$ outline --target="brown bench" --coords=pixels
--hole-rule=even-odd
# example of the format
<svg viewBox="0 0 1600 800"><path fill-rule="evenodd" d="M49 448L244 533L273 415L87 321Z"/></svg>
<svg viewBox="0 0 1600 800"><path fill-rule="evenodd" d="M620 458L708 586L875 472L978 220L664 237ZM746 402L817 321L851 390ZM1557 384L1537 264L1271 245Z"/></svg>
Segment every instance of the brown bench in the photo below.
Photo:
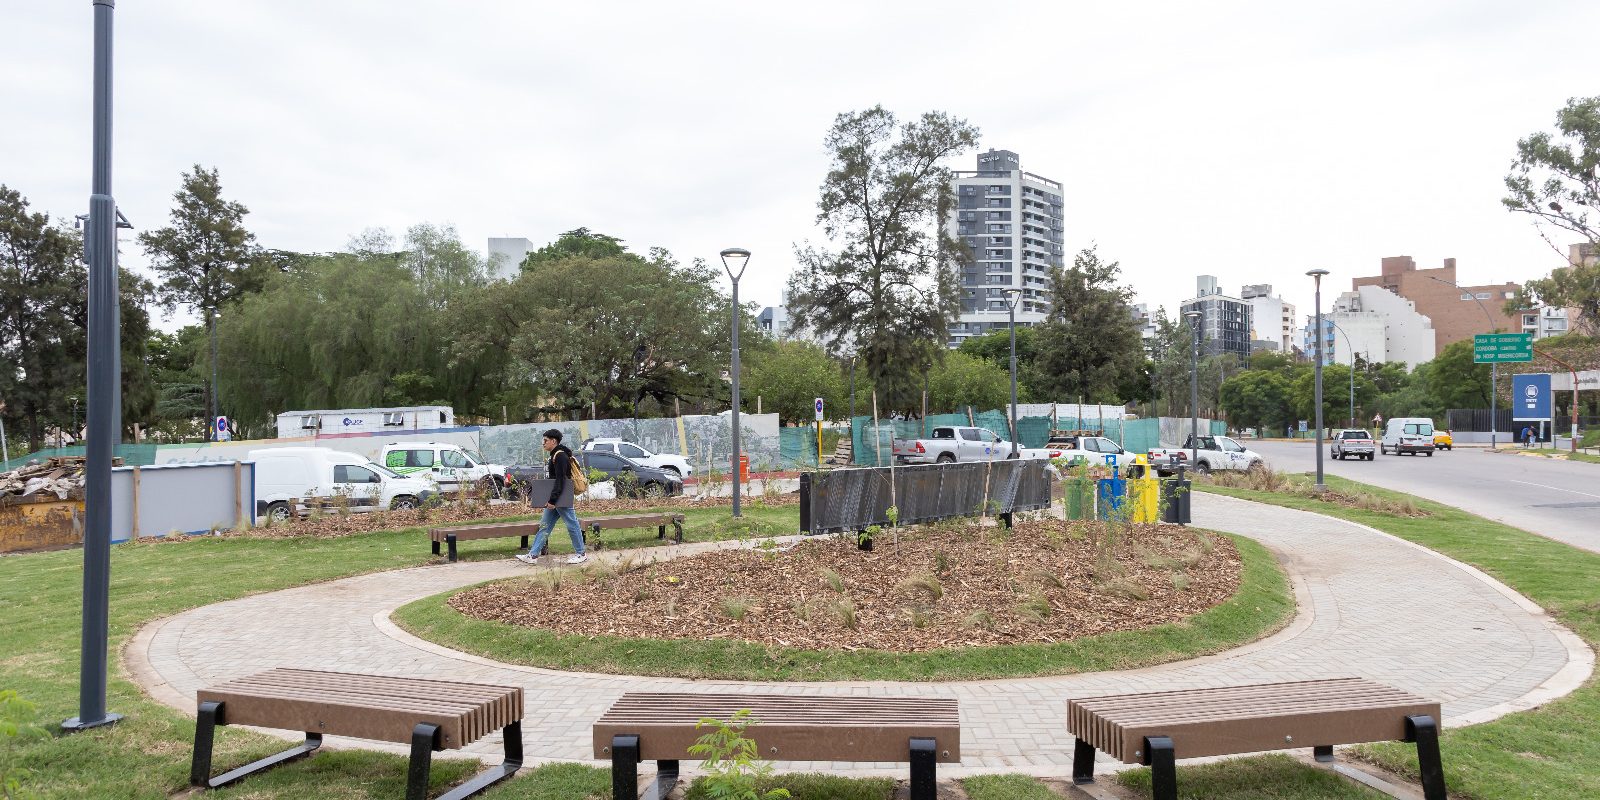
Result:
<svg viewBox="0 0 1600 800"><path fill-rule="evenodd" d="M756 742L760 758L774 760L873 762L910 762L910 800L934 800L937 762L956 763L960 761L960 726L956 699L744 694L625 693L592 727L595 758L612 760L612 797L638 798L637 771L641 760L655 760L659 770L652 797L665 799L677 783L679 759L691 759L687 749L709 731L695 727L704 718L728 720L745 708L754 720L744 735Z"/></svg>
<svg viewBox="0 0 1600 800"><path fill-rule="evenodd" d="M443 795L439 800L462 800L517 772L523 761L520 721L523 714L523 689L515 687L280 668L203 689L197 693L198 715L190 782L197 787L220 788L273 766L314 753L325 734L411 744L406 800L425 800L433 751L461 748L498 730L503 730L505 761ZM210 774L215 726L248 725L305 732L305 744L211 778Z"/></svg>
<svg viewBox="0 0 1600 800"><path fill-rule="evenodd" d="M646 527L654 526L658 528L658 539L666 539L666 525L671 525L674 529L674 542L681 545L684 541L683 524L686 518L682 513L647 513L645 514L620 515L587 519L583 521L584 526L592 533L593 537L589 544L590 548L597 549L601 548L600 535L601 530Z"/></svg>
<svg viewBox="0 0 1600 800"><path fill-rule="evenodd" d="M1075 784L1092 783L1096 748L1125 763L1152 766L1154 800L1177 800L1175 759L1238 754L1312 746L1318 761L1333 761L1333 745L1385 741L1415 742L1417 748L1425 800L1446 800L1438 739L1439 704L1381 684L1358 678L1338 679L1086 698L1067 702L1068 729L1076 738L1073 772Z"/></svg>
<svg viewBox="0 0 1600 800"><path fill-rule="evenodd" d="M537 520L493 523L433 528L429 530L432 555L439 555L441 543L447 545L448 561L453 562L458 561L457 542L463 540L510 537L520 537L520 547L526 549L529 545L529 537L537 534L541 523Z"/></svg>

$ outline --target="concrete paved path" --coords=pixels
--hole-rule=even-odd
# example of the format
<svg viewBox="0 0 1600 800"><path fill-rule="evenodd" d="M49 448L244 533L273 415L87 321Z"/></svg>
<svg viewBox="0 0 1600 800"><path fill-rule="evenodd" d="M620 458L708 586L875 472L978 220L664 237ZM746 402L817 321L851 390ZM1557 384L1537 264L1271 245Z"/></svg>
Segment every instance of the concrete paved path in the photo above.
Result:
<svg viewBox="0 0 1600 800"><path fill-rule="evenodd" d="M415 599L476 582L523 573L530 569L509 560L432 566L369 575L244 598L186 612L148 626L130 643L124 658L131 672L156 698L192 714L197 687L277 666L359 671L523 685L528 693L524 728L529 760L590 760L590 725L622 692L638 690L709 692L748 689L798 694L955 696L961 703L964 760L959 768L941 768L944 776L1001 770L1047 775L1069 775L1072 743L1064 728L1064 701L1075 696L1355 675L1375 679L1443 702L1447 725L1481 721L1565 694L1588 677L1593 658L1585 646L1530 603L1478 572L1381 532L1318 515L1204 494L1195 496L1195 525L1249 535L1276 551L1289 570L1300 598L1300 614L1290 627L1261 642L1219 655L1133 671L1025 679L945 683L750 683L583 674L510 666L448 650L400 632L386 618L393 609ZM863 765L785 764L784 770L822 769L861 772ZM484 740L468 750L493 762L499 754L499 740ZM675 547L680 554L715 545ZM881 767L899 776L904 766Z"/></svg>

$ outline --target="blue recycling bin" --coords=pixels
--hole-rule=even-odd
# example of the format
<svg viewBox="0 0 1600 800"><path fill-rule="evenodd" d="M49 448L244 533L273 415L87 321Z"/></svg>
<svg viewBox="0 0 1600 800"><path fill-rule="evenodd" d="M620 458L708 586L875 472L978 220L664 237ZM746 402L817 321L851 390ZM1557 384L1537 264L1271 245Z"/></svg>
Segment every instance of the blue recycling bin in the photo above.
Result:
<svg viewBox="0 0 1600 800"><path fill-rule="evenodd" d="M1097 517L1102 520L1109 520L1114 516L1118 519L1125 518L1125 506L1127 495L1127 481L1119 476L1097 480Z"/></svg>

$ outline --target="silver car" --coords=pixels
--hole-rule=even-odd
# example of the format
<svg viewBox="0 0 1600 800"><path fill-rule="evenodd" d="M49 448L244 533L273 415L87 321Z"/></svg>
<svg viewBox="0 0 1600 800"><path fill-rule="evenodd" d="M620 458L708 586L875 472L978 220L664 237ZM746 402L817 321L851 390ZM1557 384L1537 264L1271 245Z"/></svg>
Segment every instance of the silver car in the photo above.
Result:
<svg viewBox="0 0 1600 800"><path fill-rule="evenodd" d="M1331 457L1338 460L1344 460L1351 456L1366 460L1372 460L1375 456L1375 442L1370 432L1363 429L1344 429L1336 432L1333 437L1331 447Z"/></svg>

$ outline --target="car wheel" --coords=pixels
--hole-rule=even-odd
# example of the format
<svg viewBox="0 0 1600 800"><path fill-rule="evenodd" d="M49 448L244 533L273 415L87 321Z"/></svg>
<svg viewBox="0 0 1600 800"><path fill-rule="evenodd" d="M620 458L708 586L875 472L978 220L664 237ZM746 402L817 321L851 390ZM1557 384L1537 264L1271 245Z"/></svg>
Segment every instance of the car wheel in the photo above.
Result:
<svg viewBox="0 0 1600 800"><path fill-rule="evenodd" d="M642 486L640 491L643 497L655 499L666 495L666 486L656 482L651 482Z"/></svg>
<svg viewBox="0 0 1600 800"><path fill-rule="evenodd" d="M265 510L264 516L274 524L288 523L291 518L291 511L288 504L282 501L278 501L268 505Z"/></svg>
<svg viewBox="0 0 1600 800"><path fill-rule="evenodd" d="M677 466L673 465L665 465L662 469L676 478L682 479L682 474Z"/></svg>
<svg viewBox="0 0 1600 800"><path fill-rule="evenodd" d="M1201 461L1196 464L1195 471L1202 475L1211 475L1212 469L1208 462Z"/></svg>
<svg viewBox="0 0 1600 800"><path fill-rule="evenodd" d="M475 486L475 490L478 496L484 498L500 498L503 494L499 485L492 476L486 476L478 480Z"/></svg>
<svg viewBox="0 0 1600 800"><path fill-rule="evenodd" d="M954 463L956 460L952 454L947 453L943 453L936 458L937 463Z"/></svg>
<svg viewBox="0 0 1600 800"><path fill-rule="evenodd" d="M420 504L417 498L412 496L399 496L394 499L390 505L391 510L410 510L418 508Z"/></svg>
<svg viewBox="0 0 1600 800"><path fill-rule="evenodd" d="M1435 452L1431 450L1429 451L1425 451L1425 455L1430 458L1434 453Z"/></svg>

